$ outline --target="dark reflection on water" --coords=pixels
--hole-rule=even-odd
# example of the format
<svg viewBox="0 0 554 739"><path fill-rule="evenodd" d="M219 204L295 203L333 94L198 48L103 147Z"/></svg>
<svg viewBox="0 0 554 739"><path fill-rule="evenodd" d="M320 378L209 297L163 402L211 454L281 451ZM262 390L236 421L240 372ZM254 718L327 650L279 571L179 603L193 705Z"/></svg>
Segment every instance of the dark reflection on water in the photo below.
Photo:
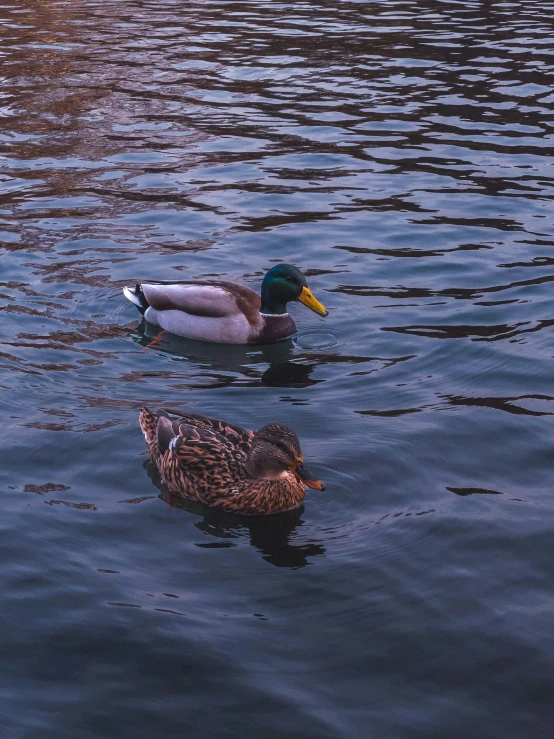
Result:
<svg viewBox="0 0 554 739"><path fill-rule="evenodd" d="M523 395L516 397L463 397L447 396L446 399L449 404L453 405L480 406L498 409L514 414L519 414L537 416L553 415L554 410L546 410L550 404L541 401L553 401L554 397L543 395ZM525 403L537 406L528 408L524 406ZM540 410L541 406L545 410Z"/></svg>
<svg viewBox="0 0 554 739"><path fill-rule="evenodd" d="M215 540L195 544L201 548L229 548L234 546L232 539L248 536L252 546L259 551L264 560L276 566L295 569L308 565L311 558L325 553L325 547L315 542L300 544L291 544L291 537L296 534L296 529L304 523L302 516L304 511L303 507L276 515L265 517L250 517L227 514L187 501L177 494L171 491L161 482L157 468L149 461L145 466L149 477L160 491L160 498L170 506L202 516L202 520L194 523L197 529Z"/></svg>
<svg viewBox="0 0 554 739"><path fill-rule="evenodd" d="M550 2L404 0L260 2L157 0L0 2L0 371L3 504L0 543L4 621L0 719L9 739L168 736L239 737L546 737L551 735L552 593L553 310L553 15ZM141 405L187 408L256 428L274 419L296 428L309 466L327 482L326 492L308 491L303 510L269 520L235 520L166 499L144 473L145 447L136 419ZM264 272L280 260L297 263L330 313L324 320L293 304L298 336L272 347L220 347L167 336L148 348L156 333L121 296L121 286L143 279L228 278L258 288Z"/></svg>
<svg viewBox="0 0 554 739"><path fill-rule="evenodd" d="M322 381L310 377L315 369L326 364L340 363L353 364L375 362L376 366L363 374L375 371L382 366L402 361L411 357L387 358L369 357L341 354L339 343L331 340L331 346L337 345L338 350L326 352L315 350L306 351L291 338L271 345L248 346L217 344L183 338L163 331L143 320L139 326L139 332L135 339L145 350L165 352L187 360L197 368L197 372L189 376L190 388L224 387L232 385L250 386L265 385L276 387L306 387ZM323 341L318 348L324 347L329 338L322 335Z"/></svg>
<svg viewBox="0 0 554 739"><path fill-rule="evenodd" d="M479 488L461 488L447 487L447 491L448 490L459 496L467 496L477 494L502 495L503 493L494 490L490 490Z"/></svg>

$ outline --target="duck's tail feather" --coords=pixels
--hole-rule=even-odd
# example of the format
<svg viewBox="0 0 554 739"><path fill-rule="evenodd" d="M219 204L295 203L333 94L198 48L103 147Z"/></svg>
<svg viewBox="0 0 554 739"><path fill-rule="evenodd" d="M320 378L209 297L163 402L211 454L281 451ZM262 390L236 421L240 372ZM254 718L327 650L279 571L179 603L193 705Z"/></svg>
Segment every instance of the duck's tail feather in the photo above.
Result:
<svg viewBox="0 0 554 739"><path fill-rule="evenodd" d="M144 406L140 411L139 422L141 429L149 446L156 440L158 419L157 415Z"/></svg>
<svg viewBox="0 0 554 739"><path fill-rule="evenodd" d="M144 314L149 306L149 304L145 297L140 284L136 284L134 289L128 287L124 287L123 290L125 297L137 307L141 314Z"/></svg>

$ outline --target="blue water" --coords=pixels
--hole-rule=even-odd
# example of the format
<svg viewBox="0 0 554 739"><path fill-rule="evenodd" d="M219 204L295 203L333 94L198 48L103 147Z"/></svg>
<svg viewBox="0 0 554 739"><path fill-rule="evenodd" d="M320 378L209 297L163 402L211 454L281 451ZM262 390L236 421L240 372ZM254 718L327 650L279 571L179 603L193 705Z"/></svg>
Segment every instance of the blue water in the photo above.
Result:
<svg viewBox="0 0 554 739"><path fill-rule="evenodd" d="M148 0L37 2L0 3L0 181L1 591L0 721L5 739L211 738L377 739L551 737L552 731L554 502L552 498L553 447L554 92L553 11L548 1L466 2L420 0L263 2ZM158 484L137 422L140 405L183 407L256 429L270 421L284 421L298 432L309 468L328 485L324 492L309 490L303 510L265 520L226 516L182 502ZM265 271L277 261L293 262L305 272L313 292L331 312L326 320L293 305L299 336L272 347L217 346L167 336L156 349L145 349L151 333L120 289L141 279L190 279L219 275L257 288Z"/></svg>

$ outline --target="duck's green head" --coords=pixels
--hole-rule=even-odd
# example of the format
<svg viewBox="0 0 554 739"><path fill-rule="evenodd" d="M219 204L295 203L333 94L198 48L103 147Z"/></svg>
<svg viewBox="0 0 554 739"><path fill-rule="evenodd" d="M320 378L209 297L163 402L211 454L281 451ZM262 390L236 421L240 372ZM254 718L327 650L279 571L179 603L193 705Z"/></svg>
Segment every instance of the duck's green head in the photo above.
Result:
<svg viewBox="0 0 554 739"><path fill-rule="evenodd" d="M286 304L291 301L298 300L319 315L324 317L328 315L328 311L313 295L307 284L305 277L299 269L292 265L286 264L279 264L269 270L266 274L262 283L261 294L261 312L267 314L279 314L286 313Z"/></svg>

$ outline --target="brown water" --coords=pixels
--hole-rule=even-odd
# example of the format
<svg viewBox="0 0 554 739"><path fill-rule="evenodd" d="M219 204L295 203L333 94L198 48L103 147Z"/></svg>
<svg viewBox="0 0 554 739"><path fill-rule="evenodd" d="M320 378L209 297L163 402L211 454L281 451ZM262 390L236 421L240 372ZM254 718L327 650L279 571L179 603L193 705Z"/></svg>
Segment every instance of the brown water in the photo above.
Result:
<svg viewBox="0 0 554 739"><path fill-rule="evenodd" d="M552 544L553 354L553 7L543 0L516 2L272 2L92 1L0 2L0 283L2 423L2 664L0 682L2 735L10 739L141 737L401 737L550 737L552 730ZM328 484L325 492L309 491L303 510L271 520L243 520L184 505L154 485L136 415L142 403L185 407L255 428L275 419L298 430L310 468ZM324 321L300 306L291 308L300 331L294 340L270 347L215 346L167 336L157 349L143 350L152 333L120 291L135 280L223 276L255 287L275 261L291 261L304 270L315 294L331 311Z"/></svg>

